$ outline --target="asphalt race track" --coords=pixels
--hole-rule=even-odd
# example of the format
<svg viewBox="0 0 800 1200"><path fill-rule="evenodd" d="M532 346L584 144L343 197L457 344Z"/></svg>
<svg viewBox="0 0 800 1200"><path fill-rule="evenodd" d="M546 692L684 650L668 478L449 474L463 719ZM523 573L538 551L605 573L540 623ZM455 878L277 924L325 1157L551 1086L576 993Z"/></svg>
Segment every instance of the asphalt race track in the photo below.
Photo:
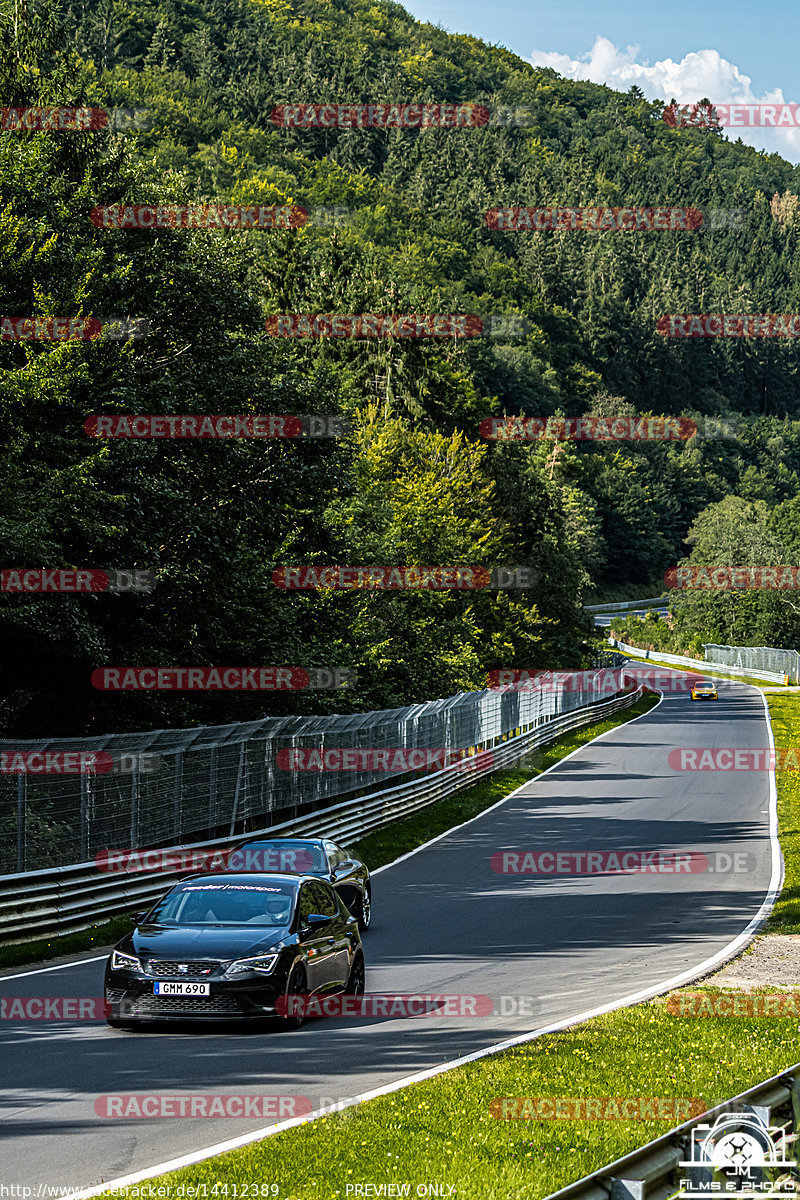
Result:
<svg viewBox="0 0 800 1200"><path fill-rule="evenodd" d="M667 695L651 713L591 744L490 812L375 875L373 926L365 938L368 992L489 995L496 1012L488 1015L317 1019L296 1033L180 1026L135 1033L109 1029L103 1021L2 1021L2 1097L0 1101L0 1179L4 1184L90 1187L268 1125L263 1118L99 1119L95 1100L106 1093L234 1093L307 1096L313 1105L352 1096L479 1049L666 982L723 951L751 922L769 891L775 845L770 836L770 777L766 771L675 771L667 762L673 747L769 747L769 734L761 695L750 686L720 683L720 701L691 704L687 695ZM492 854L501 851L696 851L707 855L748 853L748 869L739 872L506 875L491 870ZM0 996L101 997L103 962L95 961L24 975L21 970L0 977ZM520 996L536 998L518 1012Z"/></svg>

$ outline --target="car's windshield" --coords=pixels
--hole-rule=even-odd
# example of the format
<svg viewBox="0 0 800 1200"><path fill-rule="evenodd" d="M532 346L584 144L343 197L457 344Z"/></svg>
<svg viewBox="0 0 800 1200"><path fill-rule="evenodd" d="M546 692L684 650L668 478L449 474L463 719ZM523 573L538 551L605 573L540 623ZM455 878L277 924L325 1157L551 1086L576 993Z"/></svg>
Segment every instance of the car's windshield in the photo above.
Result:
<svg viewBox="0 0 800 1200"><path fill-rule="evenodd" d="M271 839L247 843L231 854L228 861L228 870L284 871L306 873L326 872L328 868L326 857L322 847L313 842L296 839Z"/></svg>
<svg viewBox="0 0 800 1200"><path fill-rule="evenodd" d="M199 925L245 925L257 927L282 927L290 924L296 890L292 885L231 883L197 881L184 884L172 891L150 914L148 923L176 926Z"/></svg>

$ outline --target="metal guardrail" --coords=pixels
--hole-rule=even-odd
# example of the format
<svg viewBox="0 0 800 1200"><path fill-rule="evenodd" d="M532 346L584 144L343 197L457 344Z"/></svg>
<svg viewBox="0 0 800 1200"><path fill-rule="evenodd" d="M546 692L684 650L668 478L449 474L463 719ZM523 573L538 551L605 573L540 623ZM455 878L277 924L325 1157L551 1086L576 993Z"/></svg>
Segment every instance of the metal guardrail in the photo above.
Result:
<svg viewBox="0 0 800 1200"><path fill-rule="evenodd" d="M449 796L500 768L510 766L528 751L581 726L596 721L632 704L643 694L640 686L631 691L574 710L560 717L522 729L491 747L475 746L476 754L424 778L323 809L306 816L252 832L252 836L325 836L346 843ZM94 860L74 865L0 876L0 937L6 942L23 941L56 933L84 929L125 912L152 904L174 881L192 872L191 867L170 867L164 870L123 874L116 871L101 872ZM171 854L230 847L243 839L240 835L168 848Z"/></svg>
<svg viewBox="0 0 800 1200"><path fill-rule="evenodd" d="M679 1172L686 1174L688 1168L679 1166L691 1153L693 1129L713 1123L715 1119L728 1113L741 1116L743 1122L755 1119L771 1127L788 1133L787 1141L792 1145L796 1143L800 1126L800 1062L729 1100L688 1121L592 1174L548 1196L544 1200L668 1200L679 1195L726 1195L724 1183L712 1190L709 1185L715 1180L709 1167L688 1167L702 1178L692 1180L692 1185L704 1183L706 1188L691 1193L679 1191ZM794 1179L800 1179L800 1173L794 1170ZM731 1122L731 1130L735 1129L735 1121ZM770 1189L768 1195L777 1194Z"/></svg>
<svg viewBox="0 0 800 1200"><path fill-rule="evenodd" d="M659 660L670 665L688 666L696 669L701 673L712 668L717 672L734 676L755 678L770 682L784 683L784 675L773 672L740 668L709 660L702 660L671 654L657 650L652 651L626 644L614 638L608 637L609 644L634 657Z"/></svg>
<svg viewBox="0 0 800 1200"><path fill-rule="evenodd" d="M635 601L628 601L584 606L584 611L592 613L601 613L631 611L651 607L664 606L668 601L668 597L661 596Z"/></svg>

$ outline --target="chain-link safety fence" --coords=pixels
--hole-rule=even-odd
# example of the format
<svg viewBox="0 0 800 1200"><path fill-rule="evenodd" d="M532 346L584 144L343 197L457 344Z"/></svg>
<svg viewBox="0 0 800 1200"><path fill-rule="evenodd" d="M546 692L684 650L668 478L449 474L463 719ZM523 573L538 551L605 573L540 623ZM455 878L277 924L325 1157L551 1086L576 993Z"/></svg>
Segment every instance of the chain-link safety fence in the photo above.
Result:
<svg viewBox="0 0 800 1200"><path fill-rule="evenodd" d="M139 848L180 844L201 837L229 836L296 817L333 802L368 794L389 778L396 784L420 776L420 758L404 752L426 750L424 770L437 770L480 749L489 749L520 730L605 698L620 689L619 672L601 670L538 675L535 684L469 693L407 707L355 715L271 718L231 725L68 739L15 742L0 739L0 875L87 862L108 848Z"/></svg>
<svg viewBox="0 0 800 1200"><path fill-rule="evenodd" d="M723 665L758 671L769 671L788 676L791 683L796 684L800 681L800 654L795 650L781 649L769 647L745 647L704 644L705 656L707 661Z"/></svg>

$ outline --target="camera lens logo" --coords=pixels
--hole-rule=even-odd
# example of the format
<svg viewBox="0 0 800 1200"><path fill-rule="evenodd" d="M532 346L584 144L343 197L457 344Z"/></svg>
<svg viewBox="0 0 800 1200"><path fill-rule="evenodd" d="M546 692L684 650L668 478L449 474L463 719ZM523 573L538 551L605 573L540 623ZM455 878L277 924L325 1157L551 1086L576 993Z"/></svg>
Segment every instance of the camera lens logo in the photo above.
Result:
<svg viewBox="0 0 800 1200"><path fill-rule="evenodd" d="M682 1169L680 1197L692 1198L718 1191L739 1197L759 1196L766 1199L787 1196L786 1186L781 1186L787 1170L796 1166L796 1162L787 1158L786 1132L780 1128L771 1129L766 1121L767 1110L755 1108L721 1114L712 1125L701 1123L692 1128L688 1159L678 1164Z"/></svg>
<svg viewBox="0 0 800 1200"><path fill-rule="evenodd" d="M756 1138L746 1133L740 1132L726 1135L714 1146L712 1156L712 1165L716 1167L747 1167L763 1165L763 1150Z"/></svg>

